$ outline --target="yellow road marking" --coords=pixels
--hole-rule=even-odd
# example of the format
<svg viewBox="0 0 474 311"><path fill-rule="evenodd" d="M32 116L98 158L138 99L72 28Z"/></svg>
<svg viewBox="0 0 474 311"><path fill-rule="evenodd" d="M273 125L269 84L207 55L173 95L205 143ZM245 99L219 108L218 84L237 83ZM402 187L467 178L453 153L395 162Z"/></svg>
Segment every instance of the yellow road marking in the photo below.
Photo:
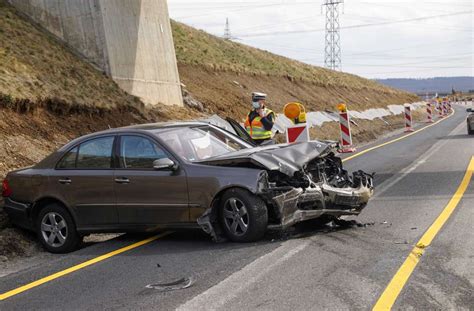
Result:
<svg viewBox="0 0 474 311"><path fill-rule="evenodd" d="M455 111L453 110L448 116L438 120L435 122L422 128L410 133L400 137L378 145L372 147L364 150L353 155L343 159L342 162L345 162L362 155L374 150L393 143L409 137L420 132L437 124L447 119L453 115Z"/></svg>
<svg viewBox="0 0 474 311"><path fill-rule="evenodd" d="M459 203L469 184L474 171L474 157L472 157L466 172L457 190L451 199L441 213L434 222L423 235L406 259L386 288L372 309L376 311L381 310L390 310L395 302L398 296L414 270L425 250L430 244L449 218Z"/></svg>
<svg viewBox="0 0 474 311"><path fill-rule="evenodd" d="M63 270L30 283L9 291L2 294L0 294L0 301L6 299L23 292L48 282L66 275L112 257L122 253L128 251L146 244L170 234L172 232L165 232L160 234L113 251L92 259Z"/></svg>

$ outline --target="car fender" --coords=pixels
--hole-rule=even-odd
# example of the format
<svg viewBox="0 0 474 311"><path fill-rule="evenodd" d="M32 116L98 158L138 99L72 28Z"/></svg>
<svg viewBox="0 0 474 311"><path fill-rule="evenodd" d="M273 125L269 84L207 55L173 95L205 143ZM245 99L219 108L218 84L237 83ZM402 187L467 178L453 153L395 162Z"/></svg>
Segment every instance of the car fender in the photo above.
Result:
<svg viewBox="0 0 474 311"><path fill-rule="evenodd" d="M243 188L253 193L257 193L259 188L259 180L263 170L259 168L233 167L218 166L198 164L196 165L190 165L186 167L190 205L202 210L200 214L206 209L210 207L217 195L230 188L235 187Z"/></svg>
<svg viewBox="0 0 474 311"><path fill-rule="evenodd" d="M206 207L206 209L201 211L197 216L197 222L204 231L212 236L215 241L221 240L223 235L217 218L220 199L223 193L230 189L236 188L245 190L257 196L263 185L261 184L266 184L267 178L266 180L267 173L266 171L257 169L250 169L246 168L247 172L245 180L252 180L252 183L238 182L223 183L214 193L211 200L202 205Z"/></svg>
<svg viewBox="0 0 474 311"><path fill-rule="evenodd" d="M30 216L32 221L35 222L35 219L39 213L39 208L45 204L56 202L60 204L64 207L65 207L71 216L73 220L75 225L77 225L77 218L76 214L72 208L65 203L65 201L55 196L50 195L46 195L41 197L40 197L35 200L32 205L32 211Z"/></svg>

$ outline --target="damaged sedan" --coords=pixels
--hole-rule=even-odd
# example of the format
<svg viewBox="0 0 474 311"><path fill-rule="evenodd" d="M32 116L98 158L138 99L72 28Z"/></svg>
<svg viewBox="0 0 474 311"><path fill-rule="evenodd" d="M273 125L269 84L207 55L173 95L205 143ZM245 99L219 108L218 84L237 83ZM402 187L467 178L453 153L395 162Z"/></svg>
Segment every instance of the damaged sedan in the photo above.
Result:
<svg viewBox="0 0 474 311"><path fill-rule="evenodd" d="M217 240L223 237L239 242L248 242L260 239L268 228L285 228L309 219L329 219L343 215L358 215L373 194L373 176L358 170L350 175L343 168L341 159L337 157L337 142L315 141L303 143L254 146L238 126L232 131L203 122L178 122L140 125L108 130L84 136L70 142L33 167L10 172L2 184L5 208L13 223L36 232L41 242L48 251L60 253L75 250L86 234L105 232L149 232L167 228L201 228Z"/></svg>

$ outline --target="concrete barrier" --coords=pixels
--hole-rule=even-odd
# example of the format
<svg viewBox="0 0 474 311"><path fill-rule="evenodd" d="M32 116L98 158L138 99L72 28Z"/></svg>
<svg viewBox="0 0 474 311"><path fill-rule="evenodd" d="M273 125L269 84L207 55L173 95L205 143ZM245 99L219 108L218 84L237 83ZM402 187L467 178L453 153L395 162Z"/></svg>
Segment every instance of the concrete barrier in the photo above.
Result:
<svg viewBox="0 0 474 311"><path fill-rule="evenodd" d="M379 118L381 119L384 117L394 115L399 115L404 113L404 105L390 105L385 108L374 108L359 112L359 111L350 110L350 117L355 119L372 120ZM334 121L339 122L339 116L337 112L319 111L314 112L307 112L306 117L309 128L322 126L324 123ZM277 114L277 115L273 131L276 132L284 133L287 127L292 124L291 121L282 114ZM426 102L416 102L410 104L413 110L426 107Z"/></svg>

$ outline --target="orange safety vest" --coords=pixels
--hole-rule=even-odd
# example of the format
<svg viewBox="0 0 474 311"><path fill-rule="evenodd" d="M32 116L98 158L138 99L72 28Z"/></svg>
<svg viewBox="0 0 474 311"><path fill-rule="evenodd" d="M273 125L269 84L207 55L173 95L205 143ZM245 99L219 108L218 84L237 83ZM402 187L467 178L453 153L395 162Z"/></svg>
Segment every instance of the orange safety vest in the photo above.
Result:
<svg viewBox="0 0 474 311"><path fill-rule="evenodd" d="M259 140L270 139L272 134L271 130L266 130L263 125L261 121L261 117L259 116L255 117L250 123L250 113L249 113L244 124L246 131L248 132L252 139L257 140ZM267 116L274 113L271 109L264 108L265 115Z"/></svg>

